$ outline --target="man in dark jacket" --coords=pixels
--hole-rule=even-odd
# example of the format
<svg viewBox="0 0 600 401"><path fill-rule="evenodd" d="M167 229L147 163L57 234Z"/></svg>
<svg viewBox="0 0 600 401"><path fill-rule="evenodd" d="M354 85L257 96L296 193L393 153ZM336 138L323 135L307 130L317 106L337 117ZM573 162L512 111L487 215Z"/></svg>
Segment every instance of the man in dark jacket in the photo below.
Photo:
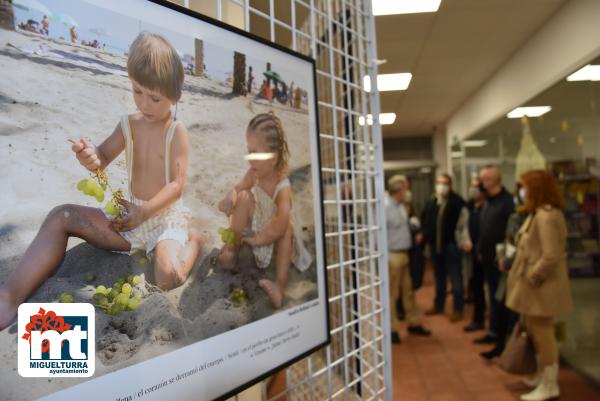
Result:
<svg viewBox="0 0 600 401"><path fill-rule="evenodd" d="M481 183L478 177L473 177L469 193L470 198L467 204L469 212L469 232L473 246L473 249L468 259L471 265L471 276L469 282L469 286L472 293L474 307L473 312L473 317L471 323L464 327L464 331L469 332L484 329L485 302L484 281L484 274L483 267L477 256L477 248L479 239L481 211L485 202L485 197L480 188Z"/></svg>
<svg viewBox="0 0 600 401"><path fill-rule="evenodd" d="M429 247L431 261L434 267L435 274L436 294L433 308L428 311L428 315L443 313L446 295L447 278L449 274L452 281L454 309L450 319L453 323L463 319L464 295L462 273L462 262L461 249L466 252L471 252L472 246L468 231L468 211L465 206L465 202L459 195L452 191L452 178L445 173L436 178L435 196L425 204L422 216L423 237Z"/></svg>
<svg viewBox="0 0 600 401"><path fill-rule="evenodd" d="M498 168L494 166L487 166L480 171L480 180L486 196L486 201L483 207L480 218L480 234L477 249L477 256L483 267L485 280L490 296L490 318L488 332L484 337L474 340L479 344L497 344L492 353L488 352L483 356L489 359L500 355L504 348L506 338L499 332L498 321L503 319L500 314L507 313L506 307L495 298L501 274L496 259L496 245L504 243L507 223L510 216L514 211L514 203L513 196L503 187L501 174Z"/></svg>

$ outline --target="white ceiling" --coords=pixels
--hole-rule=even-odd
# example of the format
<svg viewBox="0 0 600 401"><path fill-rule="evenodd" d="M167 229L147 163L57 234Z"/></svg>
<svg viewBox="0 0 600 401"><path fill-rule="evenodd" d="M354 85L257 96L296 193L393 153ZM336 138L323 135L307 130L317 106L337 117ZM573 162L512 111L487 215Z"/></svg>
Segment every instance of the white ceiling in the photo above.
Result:
<svg viewBox="0 0 600 401"><path fill-rule="evenodd" d="M387 59L387 63L379 66L379 73L412 72L413 78L407 91L381 92L381 112L395 112L397 116L395 123L383 127L383 137L411 136L432 134L435 127L441 127L457 108L465 101L515 53L567 0L443 0L437 13L380 16L376 17L378 59Z"/></svg>

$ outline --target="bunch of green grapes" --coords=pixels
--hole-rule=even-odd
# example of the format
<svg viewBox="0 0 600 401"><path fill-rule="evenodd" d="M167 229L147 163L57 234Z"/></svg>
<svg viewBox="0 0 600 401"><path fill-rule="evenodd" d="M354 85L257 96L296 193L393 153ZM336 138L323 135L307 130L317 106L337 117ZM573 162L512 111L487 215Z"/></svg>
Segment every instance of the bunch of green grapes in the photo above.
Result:
<svg viewBox="0 0 600 401"><path fill-rule="evenodd" d="M232 287L230 291L230 297L234 304L238 306L243 304L247 302L247 297L246 292L243 288L239 287Z"/></svg>
<svg viewBox="0 0 600 401"><path fill-rule="evenodd" d="M219 235L220 235L223 242L228 245L233 246L235 245L236 237L235 233L232 229L220 227L218 230Z"/></svg>
<svg viewBox="0 0 600 401"><path fill-rule="evenodd" d="M123 210L119 203L123 196L122 190L113 191L108 181L108 176L105 171L99 169L94 172L90 178L84 179L78 182L77 189L84 193L86 195L94 197L99 203L104 202L106 189L108 188L112 194L111 199L106 203L105 208L106 213L115 216L123 216Z"/></svg>
<svg viewBox="0 0 600 401"><path fill-rule="evenodd" d="M105 194L104 195L105 189L99 183L95 178L91 177L90 178L84 179L78 182L77 189L81 191L86 195L90 196L95 197L98 202L103 202Z"/></svg>
<svg viewBox="0 0 600 401"><path fill-rule="evenodd" d="M59 302L62 303L73 303L74 301L73 295L69 294L70 293L62 292L59 298Z"/></svg>
<svg viewBox="0 0 600 401"><path fill-rule="evenodd" d="M107 288L103 285L96 287L96 292L93 297L99 308L105 310L108 315L115 316L124 311L132 311L138 308L142 302L143 296L142 288L143 286L143 279L137 275L130 275L126 278L120 278L114 283L112 287Z"/></svg>
<svg viewBox="0 0 600 401"><path fill-rule="evenodd" d="M113 216L121 217L123 214L123 210L119 203L119 201L123 198L123 194L121 190L116 190L118 191L113 192L113 196L105 206L105 212Z"/></svg>

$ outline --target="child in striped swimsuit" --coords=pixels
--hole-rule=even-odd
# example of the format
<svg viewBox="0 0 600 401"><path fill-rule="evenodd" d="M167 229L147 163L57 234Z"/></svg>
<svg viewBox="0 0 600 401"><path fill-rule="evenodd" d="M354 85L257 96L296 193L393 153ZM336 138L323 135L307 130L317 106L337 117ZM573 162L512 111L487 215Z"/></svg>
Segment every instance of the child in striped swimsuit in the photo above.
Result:
<svg viewBox="0 0 600 401"><path fill-rule="evenodd" d="M129 53L127 67L133 91L133 97L139 113L123 117L111 135L99 147L94 147L85 140L73 141L72 149L80 163L90 171L103 170L124 150L126 155L128 175L129 201L122 199L121 204L127 212L123 217L109 219L101 209L74 205L61 205L51 211L15 270L0 288L0 330L10 324L20 304L51 275L63 259L69 237L78 237L99 248L122 252L144 251L153 255L153 267L156 284L165 290L180 286L187 278L205 239L197 230L187 230L187 220L182 203L182 197L188 162L189 146L187 130L172 114L171 108L180 99L184 76L183 67L175 49L161 36L142 32L132 44Z"/></svg>
<svg viewBox="0 0 600 401"><path fill-rule="evenodd" d="M264 113L256 116L250 121L246 133L248 152L247 159L250 165L244 177L219 204L219 209L230 217L230 228L236 233L236 242L234 246L224 245L220 252L219 263L226 269L234 268L242 243L251 246L257 267L266 270L274 261L276 272L276 280L261 279L258 284L267 294L274 307L278 309L282 307L291 263L300 271L308 269L312 261L312 257L305 247L301 237L301 225L293 208L292 192L287 174L287 166L289 155L287 143L280 119L272 113Z"/></svg>

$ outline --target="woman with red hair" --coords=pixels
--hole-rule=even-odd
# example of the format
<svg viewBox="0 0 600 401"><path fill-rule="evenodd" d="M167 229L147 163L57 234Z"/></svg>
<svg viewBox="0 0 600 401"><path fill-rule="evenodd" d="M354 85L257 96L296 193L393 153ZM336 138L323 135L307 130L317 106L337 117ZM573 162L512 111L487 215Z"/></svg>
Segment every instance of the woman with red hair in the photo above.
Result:
<svg viewBox="0 0 600 401"><path fill-rule="evenodd" d="M532 339L538 358L538 374L533 378L524 380L526 384L535 388L529 393L520 397L522 401L540 401L558 397L559 389L557 381L558 369L558 350L554 331L553 316L569 312L572 308L572 304L566 259L567 228L562 210L564 206L557 179L548 172L541 170L533 170L525 173L521 176L524 204L530 214L519 231L516 258L508 276L506 306L522 315L528 333Z"/></svg>

